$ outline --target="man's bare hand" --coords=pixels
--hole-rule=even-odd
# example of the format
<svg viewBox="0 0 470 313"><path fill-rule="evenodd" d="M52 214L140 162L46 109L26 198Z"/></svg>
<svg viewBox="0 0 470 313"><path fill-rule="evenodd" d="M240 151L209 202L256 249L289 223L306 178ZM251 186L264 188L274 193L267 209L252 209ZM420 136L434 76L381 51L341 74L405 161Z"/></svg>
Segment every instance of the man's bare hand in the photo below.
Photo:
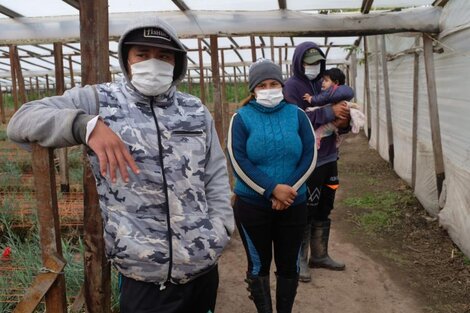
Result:
<svg viewBox="0 0 470 313"><path fill-rule="evenodd" d="M90 135L88 142L88 146L95 152L99 160L101 175L106 176L108 167L109 165L109 172L112 183L116 182L116 169L118 169L124 182L128 182L129 178L127 167L129 167L135 174L139 174L139 170L134 160L128 151L125 145L119 137L102 121L98 120L95 127Z"/></svg>
<svg viewBox="0 0 470 313"><path fill-rule="evenodd" d="M336 118L344 120L344 119L349 120L350 116L350 110L347 105L346 102L342 101L332 105L332 108Z"/></svg>

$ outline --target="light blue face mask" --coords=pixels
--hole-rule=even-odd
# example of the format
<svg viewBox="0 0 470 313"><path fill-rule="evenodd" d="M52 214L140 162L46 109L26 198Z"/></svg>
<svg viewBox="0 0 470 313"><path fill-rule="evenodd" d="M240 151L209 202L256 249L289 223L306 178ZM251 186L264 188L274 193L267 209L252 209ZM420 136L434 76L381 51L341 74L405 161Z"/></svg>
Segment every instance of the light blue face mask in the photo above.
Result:
<svg viewBox="0 0 470 313"><path fill-rule="evenodd" d="M311 80L315 78L319 75L320 71L320 64L316 64L318 65L305 65L305 74L307 77L307 78Z"/></svg>

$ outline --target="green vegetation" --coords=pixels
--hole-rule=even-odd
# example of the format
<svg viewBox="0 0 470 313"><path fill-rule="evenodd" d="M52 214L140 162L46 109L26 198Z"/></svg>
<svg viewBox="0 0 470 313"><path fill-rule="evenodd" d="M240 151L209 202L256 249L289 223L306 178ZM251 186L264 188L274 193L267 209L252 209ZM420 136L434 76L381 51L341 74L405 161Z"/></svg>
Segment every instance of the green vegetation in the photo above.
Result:
<svg viewBox="0 0 470 313"><path fill-rule="evenodd" d="M248 86L244 83L236 83L238 84L230 83L225 83L225 101L229 103L238 103L249 95ZM180 91L189 93L197 97L201 98L200 95L201 94L199 84L193 82L191 85L191 90L189 90L189 84L186 82L180 84L178 88ZM214 87L212 83L206 83L205 85L206 105L213 103Z"/></svg>
<svg viewBox="0 0 470 313"><path fill-rule="evenodd" d="M0 254L4 252L7 247L11 249L9 260L2 260L0 264L4 267L10 267L15 269L8 271L3 269L0 273L0 312L12 312L19 298L18 296L31 286L33 280L42 266L41 260L40 244L36 220L34 221L33 226L25 232L24 231L20 234L10 226L10 217L6 216L3 213L0 217L0 233L2 234L0 244ZM66 282L68 302L70 306L73 302L73 298L77 296L83 283L83 257L84 245L81 237L75 235L62 238L62 244L63 254L67 264L64 270ZM112 281L112 302L113 310L118 309L118 296L117 273L113 270ZM42 303L39 308L40 313L45 310Z"/></svg>
<svg viewBox="0 0 470 313"><path fill-rule="evenodd" d="M11 161L5 162L0 162L0 190L3 191L9 190L16 189L20 188L21 184L21 180L22 170L19 163Z"/></svg>
<svg viewBox="0 0 470 313"><path fill-rule="evenodd" d="M364 196L344 199L343 203L347 206L354 208L363 209L364 211L354 217L355 222L368 233L376 233L388 230L397 225L400 221L399 217L403 214L402 207L406 205L415 198L410 191L402 191L398 192L383 192L371 194L365 194Z"/></svg>
<svg viewBox="0 0 470 313"><path fill-rule="evenodd" d="M83 173L83 167L84 163L83 154L83 149L79 146L75 147L69 148L68 153L69 177L69 182L71 187L74 191L82 191Z"/></svg>
<svg viewBox="0 0 470 313"><path fill-rule="evenodd" d="M6 141L7 139L6 130L0 129L0 141Z"/></svg>

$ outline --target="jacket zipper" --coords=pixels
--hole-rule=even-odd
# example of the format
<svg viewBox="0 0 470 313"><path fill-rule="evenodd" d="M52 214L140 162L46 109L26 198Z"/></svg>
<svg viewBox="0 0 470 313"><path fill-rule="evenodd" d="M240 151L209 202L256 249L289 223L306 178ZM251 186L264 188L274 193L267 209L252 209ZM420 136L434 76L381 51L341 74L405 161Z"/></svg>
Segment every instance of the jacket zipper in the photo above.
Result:
<svg viewBox="0 0 470 313"><path fill-rule="evenodd" d="M154 100L155 99L151 98L150 104L152 112L156 126L158 138L159 157L161 165L163 184L166 202L167 216L168 235L169 247L169 252L170 260L167 279L165 282L160 285L160 290L166 289L165 284L171 280L172 264L173 259L172 246L172 233L170 221L170 209L169 204L168 187L164 170L163 157L163 149L160 129L158 124L158 120L155 113L154 108Z"/></svg>

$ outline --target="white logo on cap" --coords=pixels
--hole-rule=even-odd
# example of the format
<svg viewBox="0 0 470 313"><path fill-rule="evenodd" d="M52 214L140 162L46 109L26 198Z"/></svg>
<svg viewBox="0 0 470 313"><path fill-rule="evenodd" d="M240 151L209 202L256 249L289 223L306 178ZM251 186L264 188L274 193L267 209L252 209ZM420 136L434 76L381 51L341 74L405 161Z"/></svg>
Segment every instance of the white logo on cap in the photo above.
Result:
<svg viewBox="0 0 470 313"><path fill-rule="evenodd" d="M157 38L165 40L170 42L171 40L170 36L162 30L154 28L145 28L143 34L144 38Z"/></svg>

